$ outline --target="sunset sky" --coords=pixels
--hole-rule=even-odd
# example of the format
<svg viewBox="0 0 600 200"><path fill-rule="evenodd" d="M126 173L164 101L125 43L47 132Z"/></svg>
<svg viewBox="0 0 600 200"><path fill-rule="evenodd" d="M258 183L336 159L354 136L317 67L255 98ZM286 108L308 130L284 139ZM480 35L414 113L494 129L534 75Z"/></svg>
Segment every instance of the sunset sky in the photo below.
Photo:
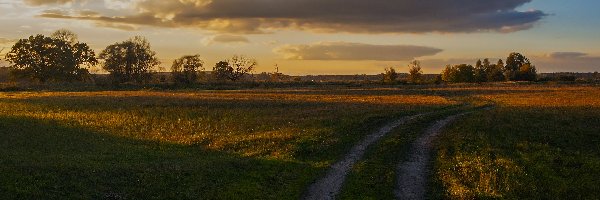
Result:
<svg viewBox="0 0 600 200"><path fill-rule="evenodd" d="M381 73L385 67L398 67L400 72L405 72L407 63L413 59L421 60L425 73L439 73L446 64L474 64L477 59L490 58L495 62L500 58L505 59L510 52L520 52L529 57L540 72L572 71L577 72L591 72L600 70L600 0L431 0L427 1L417 0L21 0L0 0L0 47L10 48L16 40L36 34L48 35L58 29L65 28L77 33L80 41L88 43L98 54L105 46L139 35L148 38L161 61L164 68L168 70L173 60L183 55L200 54L206 62L205 69L210 70L217 61L238 54L257 58L259 65L257 72L272 72L276 63L282 73L294 75L317 74L372 74Z"/></svg>

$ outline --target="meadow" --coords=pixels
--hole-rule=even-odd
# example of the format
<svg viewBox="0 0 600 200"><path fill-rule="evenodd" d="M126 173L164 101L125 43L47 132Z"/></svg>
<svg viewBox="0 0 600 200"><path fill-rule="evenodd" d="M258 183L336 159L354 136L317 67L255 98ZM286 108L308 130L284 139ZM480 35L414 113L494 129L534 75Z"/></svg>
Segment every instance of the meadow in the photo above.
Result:
<svg viewBox="0 0 600 200"><path fill-rule="evenodd" d="M398 128L368 149L367 154L351 171L339 197L343 199L393 199L396 165L404 159L409 145L432 122L444 116L482 106L494 105L494 109L470 114L448 127L438 140L430 189L432 198L449 198L592 197L600 190L592 177L600 177L600 132L600 88L596 86L572 85L467 85L444 86L352 87L341 86L230 90L155 90L62 92L58 91L0 92L0 195L9 199L48 199L65 198L88 199L299 199L312 182L323 175L330 165L340 158L354 145L375 129L396 118L432 111L436 112Z"/></svg>
<svg viewBox="0 0 600 200"><path fill-rule="evenodd" d="M494 102L497 106L493 110L476 113L450 127L438 140L434 171L433 198L463 199L597 199L600 195L600 185L597 178L600 174L600 87L543 87L529 88L513 88L508 91L486 88L482 90L498 90L495 94L475 94L476 97ZM478 93L483 88L473 88L468 90Z"/></svg>

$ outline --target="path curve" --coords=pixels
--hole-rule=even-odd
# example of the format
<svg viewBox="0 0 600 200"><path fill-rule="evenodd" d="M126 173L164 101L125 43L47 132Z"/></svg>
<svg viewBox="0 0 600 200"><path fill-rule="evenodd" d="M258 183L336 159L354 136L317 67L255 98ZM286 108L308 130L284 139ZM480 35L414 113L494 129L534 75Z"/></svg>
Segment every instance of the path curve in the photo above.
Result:
<svg viewBox="0 0 600 200"><path fill-rule="evenodd" d="M333 164L324 177L319 179L309 187L304 196L304 199L311 200L315 199L324 200L334 199L337 194L339 193L347 175L354 164L361 159L364 154L367 147L376 142L397 127L417 118L433 113L434 112L430 112L404 117L382 127L377 131L369 135L355 146L345 155L343 159Z"/></svg>
<svg viewBox="0 0 600 200"><path fill-rule="evenodd" d="M414 142L409 155L409 160L402 163L401 162L398 168L398 181L395 193L396 199L410 199L412 200L425 199L428 178L430 159L431 159L432 143L436 136L440 134L442 130L445 126L459 118L472 112L470 112L466 112L459 114L450 116L442 120L438 121L427 129L423 135Z"/></svg>

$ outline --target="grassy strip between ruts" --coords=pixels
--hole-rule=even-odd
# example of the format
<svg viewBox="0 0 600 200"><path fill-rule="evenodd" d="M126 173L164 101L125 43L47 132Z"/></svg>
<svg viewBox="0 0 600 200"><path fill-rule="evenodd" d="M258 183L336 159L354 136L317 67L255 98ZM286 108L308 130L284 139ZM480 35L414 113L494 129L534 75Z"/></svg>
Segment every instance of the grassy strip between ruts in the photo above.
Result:
<svg viewBox="0 0 600 200"><path fill-rule="evenodd" d="M445 110L425 116L402 125L394 130L375 145L369 148L362 161L356 164L349 174L340 194L337 196L341 199L394 199L394 190L397 184L397 168L400 161L406 159L412 145L416 138L420 136L429 125L434 121L443 117L461 112L468 108L463 107Z"/></svg>
<svg viewBox="0 0 600 200"><path fill-rule="evenodd" d="M502 106L494 110L478 113L453 125L439 138L437 154L435 161L435 176L430 198L461 199L532 199L597 199L600 195L600 153L600 108L593 106L574 106L567 104L563 107L546 107L540 104L524 107ZM592 96L586 104L593 105L595 100Z"/></svg>

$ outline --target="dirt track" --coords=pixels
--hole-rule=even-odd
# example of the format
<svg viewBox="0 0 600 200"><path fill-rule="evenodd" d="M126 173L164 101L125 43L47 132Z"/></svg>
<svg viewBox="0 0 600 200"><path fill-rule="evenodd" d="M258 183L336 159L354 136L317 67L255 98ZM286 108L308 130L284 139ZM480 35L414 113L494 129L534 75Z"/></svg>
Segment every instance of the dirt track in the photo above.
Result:
<svg viewBox="0 0 600 200"><path fill-rule="evenodd" d="M444 127L458 118L469 113L470 112L454 115L438 121L427 129L425 133L421 137L416 140L411 149L409 160L399 164L398 171L398 183L395 192L396 199L425 199L428 176L430 165L429 167L431 156L432 142L438 134L439 135Z"/></svg>
<svg viewBox="0 0 600 200"><path fill-rule="evenodd" d="M367 147L376 142L395 128L412 120L431 113L425 113L416 115L404 117L379 129L379 130L369 135L359 143L352 148L349 153L346 154L342 160L332 165L330 169L327 172L325 176L318 180L310 186L304 196L304 199L317 199L321 200L330 199L334 199L339 192L343 184L348 173L354 164L362 158Z"/></svg>

